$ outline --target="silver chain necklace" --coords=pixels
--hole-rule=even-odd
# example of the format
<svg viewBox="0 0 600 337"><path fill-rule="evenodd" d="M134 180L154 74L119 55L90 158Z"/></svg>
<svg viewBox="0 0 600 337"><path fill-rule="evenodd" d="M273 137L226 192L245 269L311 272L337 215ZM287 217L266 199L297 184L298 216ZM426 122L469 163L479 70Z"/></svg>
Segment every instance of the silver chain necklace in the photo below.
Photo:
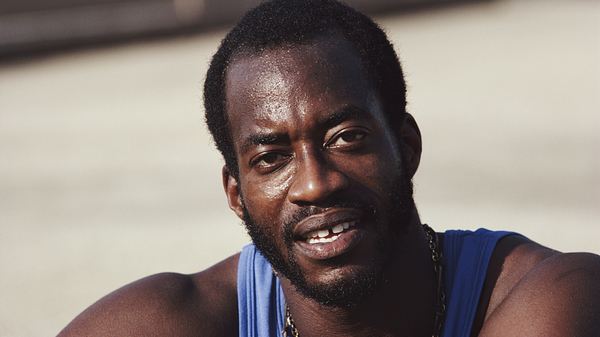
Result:
<svg viewBox="0 0 600 337"><path fill-rule="evenodd" d="M433 229L426 224L422 224L425 234L433 263L434 271L436 275L436 294L434 307L435 311L434 316L434 321L432 337L439 337L441 332L445 316L446 308L445 304L446 300L446 295L444 289L443 276L442 255L440 251L438 235ZM290 312L288 304L285 304L285 317L284 326L282 330L283 337L299 337L299 333Z"/></svg>

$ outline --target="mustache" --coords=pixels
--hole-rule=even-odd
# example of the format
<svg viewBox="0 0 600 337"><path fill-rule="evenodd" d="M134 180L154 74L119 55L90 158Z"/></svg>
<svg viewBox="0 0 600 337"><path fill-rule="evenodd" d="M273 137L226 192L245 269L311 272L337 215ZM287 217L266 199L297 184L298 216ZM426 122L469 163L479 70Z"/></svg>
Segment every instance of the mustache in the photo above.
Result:
<svg viewBox="0 0 600 337"><path fill-rule="evenodd" d="M298 223L311 216L323 213L330 208L348 208L360 210L368 217L374 217L376 214L376 207L373 205L364 201L358 200L337 200L329 205L317 206L311 206L303 207L294 212L293 214L289 215L284 219L282 227L283 235L285 241L290 247L294 240L293 229L296 225Z"/></svg>

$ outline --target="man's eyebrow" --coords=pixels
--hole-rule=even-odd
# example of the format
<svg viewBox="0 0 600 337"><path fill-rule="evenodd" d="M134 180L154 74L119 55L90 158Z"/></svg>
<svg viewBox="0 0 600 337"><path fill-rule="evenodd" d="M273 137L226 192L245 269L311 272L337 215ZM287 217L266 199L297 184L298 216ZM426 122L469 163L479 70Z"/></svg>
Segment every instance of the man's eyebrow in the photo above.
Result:
<svg viewBox="0 0 600 337"><path fill-rule="evenodd" d="M325 118L322 124L327 129L334 127L347 120L352 119L364 119L369 118L370 114L369 114L364 110L360 108L353 105L347 105L332 113Z"/></svg>
<svg viewBox="0 0 600 337"><path fill-rule="evenodd" d="M289 144L290 142L289 136L287 134L279 133L256 133L252 134L245 138L240 148L241 153L245 153L252 147L260 145L279 144Z"/></svg>

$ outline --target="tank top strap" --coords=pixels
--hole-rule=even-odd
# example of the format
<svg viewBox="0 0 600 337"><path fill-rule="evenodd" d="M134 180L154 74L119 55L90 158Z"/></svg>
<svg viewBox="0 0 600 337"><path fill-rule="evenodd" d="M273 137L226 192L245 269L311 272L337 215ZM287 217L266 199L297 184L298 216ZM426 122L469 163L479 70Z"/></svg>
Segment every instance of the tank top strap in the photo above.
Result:
<svg viewBox="0 0 600 337"><path fill-rule="evenodd" d="M239 337L252 337L281 336L281 329L284 321L283 312L285 303L282 290L278 278L273 274L271 266L253 244L249 244L242 249L239 259L237 277L239 332Z"/></svg>
<svg viewBox="0 0 600 337"><path fill-rule="evenodd" d="M504 231L492 231L485 229L479 229L475 231L451 230L444 232L443 249L444 275L447 297L447 306L446 317L442 337L466 337L470 336L484 282L485 282L489 262L498 241L504 237L516 233Z"/></svg>

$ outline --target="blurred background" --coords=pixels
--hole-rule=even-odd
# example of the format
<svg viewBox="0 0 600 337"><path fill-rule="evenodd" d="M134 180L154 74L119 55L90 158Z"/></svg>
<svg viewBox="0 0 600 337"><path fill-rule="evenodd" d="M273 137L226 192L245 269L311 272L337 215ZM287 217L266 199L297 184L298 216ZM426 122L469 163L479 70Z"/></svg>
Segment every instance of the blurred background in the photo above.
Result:
<svg viewBox="0 0 600 337"><path fill-rule="evenodd" d="M238 251L248 240L240 223L228 209L219 178L222 162L203 123L202 86L209 59L232 22L258 1L192 0L2 0L0 12L0 336L55 336L72 318L101 296L133 280L162 271L194 273ZM563 251L600 251L600 42L600 2L587 0L405 1L348 1L369 13L386 29L404 65L408 87L409 110L420 124L425 146L420 168L415 180L415 198L423 220L437 229L485 227L518 231L541 243Z"/></svg>

